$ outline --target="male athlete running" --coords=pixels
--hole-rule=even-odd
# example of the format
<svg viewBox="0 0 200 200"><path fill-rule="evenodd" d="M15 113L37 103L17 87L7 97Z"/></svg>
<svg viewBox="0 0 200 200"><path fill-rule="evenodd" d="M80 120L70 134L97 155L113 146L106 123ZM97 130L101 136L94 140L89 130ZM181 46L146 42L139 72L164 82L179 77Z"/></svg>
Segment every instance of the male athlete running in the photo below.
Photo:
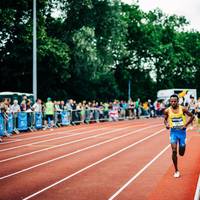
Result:
<svg viewBox="0 0 200 200"><path fill-rule="evenodd" d="M179 155L182 156L183 156L185 152L186 142L185 144L186 134L186 129L189 124L193 121L194 117L194 115L185 108L178 104L179 100L179 99L177 95L175 94L170 96L170 107L165 110L164 113L165 116L164 123L167 129L170 129L170 141L172 149L172 158L175 169L174 177L176 178L180 177L180 173L178 169L177 160L177 143L179 143ZM186 123L186 117L185 115L189 116L189 119Z"/></svg>

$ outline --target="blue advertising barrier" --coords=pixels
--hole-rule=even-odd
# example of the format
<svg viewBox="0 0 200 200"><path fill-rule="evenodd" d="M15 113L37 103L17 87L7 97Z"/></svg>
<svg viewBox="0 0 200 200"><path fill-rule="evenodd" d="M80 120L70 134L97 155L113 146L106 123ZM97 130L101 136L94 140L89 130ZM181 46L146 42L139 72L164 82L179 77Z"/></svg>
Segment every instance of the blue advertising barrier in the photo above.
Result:
<svg viewBox="0 0 200 200"><path fill-rule="evenodd" d="M62 111L61 114L61 124L64 125L69 125L70 124L69 117L69 112L67 111Z"/></svg>
<svg viewBox="0 0 200 200"><path fill-rule="evenodd" d="M10 112L8 115L8 120L7 129L8 133L12 133L14 129L13 126L13 116Z"/></svg>
<svg viewBox="0 0 200 200"><path fill-rule="evenodd" d="M42 113L38 112L36 112L35 115L35 128L38 129L42 128Z"/></svg>
<svg viewBox="0 0 200 200"><path fill-rule="evenodd" d="M28 129L27 122L27 113L23 112L19 112L21 113L18 113L18 130L27 130Z"/></svg>
<svg viewBox="0 0 200 200"><path fill-rule="evenodd" d="M4 134L4 120L2 114L0 112L0 135L3 136Z"/></svg>

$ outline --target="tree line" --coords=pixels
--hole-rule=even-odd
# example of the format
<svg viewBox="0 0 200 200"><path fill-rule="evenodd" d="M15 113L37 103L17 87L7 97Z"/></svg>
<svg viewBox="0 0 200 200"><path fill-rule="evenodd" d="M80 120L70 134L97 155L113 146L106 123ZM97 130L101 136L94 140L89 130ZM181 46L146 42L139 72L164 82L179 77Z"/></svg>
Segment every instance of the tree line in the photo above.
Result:
<svg viewBox="0 0 200 200"><path fill-rule="evenodd" d="M131 81L131 96L133 100L139 97L142 99L150 98L155 99L157 90L169 88L197 88L200 92L200 33L195 30L187 30L188 20L183 16L167 15L158 9L147 12L142 11L137 2L131 5L125 4L118 0L37 0L37 56L38 96L42 98L49 96L57 99L73 98L79 100L88 100L97 99L103 101L117 99L122 99L127 100L128 96L128 82ZM1 0L0 7L0 91L9 91L32 92L32 46L33 0Z"/></svg>

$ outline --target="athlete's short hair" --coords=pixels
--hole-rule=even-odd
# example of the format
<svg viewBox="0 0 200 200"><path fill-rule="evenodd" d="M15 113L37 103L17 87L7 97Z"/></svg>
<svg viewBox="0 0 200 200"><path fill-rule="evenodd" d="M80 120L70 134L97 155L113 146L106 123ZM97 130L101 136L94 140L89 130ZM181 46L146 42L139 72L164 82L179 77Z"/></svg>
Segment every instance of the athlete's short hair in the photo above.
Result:
<svg viewBox="0 0 200 200"><path fill-rule="evenodd" d="M179 99L179 98L177 94L173 94L170 96L170 100L172 98L177 98L178 101Z"/></svg>

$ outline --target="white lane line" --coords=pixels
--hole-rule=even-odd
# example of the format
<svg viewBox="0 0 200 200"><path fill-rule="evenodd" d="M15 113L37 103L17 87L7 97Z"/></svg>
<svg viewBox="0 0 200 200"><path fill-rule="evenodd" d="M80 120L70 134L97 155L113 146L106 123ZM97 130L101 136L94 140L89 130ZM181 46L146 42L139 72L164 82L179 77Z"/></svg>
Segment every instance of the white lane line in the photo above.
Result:
<svg viewBox="0 0 200 200"><path fill-rule="evenodd" d="M0 180L16 175L21 173L35 168L43 165L48 164L55 161L65 158L70 156L81 152L95 147L98 146L114 141L133 134L139 132L143 130L147 129L149 128L145 128L141 129L138 130L134 131L133 131L127 134L109 139L99 143L86 147L75 151L59 157L46 161L41 163L19 171L15 172L11 174L5 175L7 176L0 177ZM164 130L166 129L162 129L162 130L155 132L157 133L152 134L153 136L158 134Z"/></svg>
<svg viewBox="0 0 200 200"><path fill-rule="evenodd" d="M49 136L49 135L64 134L73 132L79 130L77 131L88 129L88 125L87 127L81 127L74 129L70 130L66 130L55 132L51 133L53 132L46 134L48 133L46 132L43 133L42 131L41 135L27 138L17 137L12 138L15 139L15 138L18 140L14 141L11 141L0 143L0 145L8 144L17 142L21 141L25 141L33 139L41 138ZM108 125L104 126L104 128L113 128L113 125L112 127L109 123ZM120 124L113 124L115 125L114 127L122 126L124 124L118 123ZM137 125L141 125L139 126L144 125L140 123L142 122L139 123L134 124ZM90 127L93 128L95 127ZM55 129L58 130L60 129ZM49 130L48 132L50 132ZM20 136L22 136L21 134ZM1 149L0 151L1 153Z"/></svg>
<svg viewBox="0 0 200 200"><path fill-rule="evenodd" d="M84 138L68 142L57 145L55 145L52 147L42 149L38 150L23 154L16 156L11 157L1 160L0 159L0 163L6 162L12 160L23 157L37 153L45 151L52 149L57 148L71 144L72 144L82 141L93 138L106 135L114 132L120 130L118 131L123 130L131 127L133 126L127 126L129 127L120 128L109 131L107 131L103 133L96 135L91 136ZM152 125L154 126L149 126L149 128L157 126L160 126L158 125ZM34 144L35 146L35 143L31 143L33 144L28 144L25 146L29 146ZM75 133L74 135L76 135Z"/></svg>
<svg viewBox="0 0 200 200"><path fill-rule="evenodd" d="M81 127L83 128L68 130L55 132L54 131L52 135L52 131L51 133L44 132L40 133L42 135L36 136L25 138L19 137L21 138L15 137L12 139L16 139L16 141L9 141L1 143L0 143L1 145L6 144L14 143L24 141L35 139L40 138L46 137L58 134L69 133L79 130L83 130L88 128L86 127ZM38 132L37 134L39 134Z"/></svg>
<svg viewBox="0 0 200 200"><path fill-rule="evenodd" d="M149 166L159 158L170 146L170 144L168 145L158 154L149 162L137 173L125 184L116 192L107 200L112 200L116 197L126 188L127 188L130 183L131 183L146 170Z"/></svg>
<svg viewBox="0 0 200 200"><path fill-rule="evenodd" d="M107 129L105 127L104 128L96 129L97 130L84 131L80 133L73 134L65 136L59 137L54 138L40 141L32 143L22 145L9 148L0 150L0 152L10 151L11 150L20 148L25 147L36 144L40 144L46 142L53 141L61 139L75 136L80 135L87 133L95 132L95 131Z"/></svg>
<svg viewBox="0 0 200 200"><path fill-rule="evenodd" d="M17 156L11 157L1 160L0 159L0 163L1 163L15 159L23 157L37 153L45 151L52 149L58 148L64 146L71 144L72 144L83 141L93 138L105 135L109 133L114 133L112 132L120 131L124 129L125 129L129 128L127 127L123 128L119 128L111 131L107 131L103 133L95 135L94 135L87 137L81 139L75 140L68 142L57 145L55 145L51 147L46 148L38 150L23 154ZM30 145L26 145L29 146L34 145L32 144L28 144Z"/></svg>
<svg viewBox="0 0 200 200"><path fill-rule="evenodd" d="M27 200L47 190L48 190L53 187L79 174L94 166L99 164L119 154L137 145L138 144L142 143L143 141L147 140L152 137L156 135L165 130L166 129L163 129L159 131L144 138L118 151L108 156L103 158L104 159L98 160L99 161L92 163L94 164L89 165L74 173L62 179L61 180L54 183L36 192L24 198L23 200Z"/></svg>
<svg viewBox="0 0 200 200"><path fill-rule="evenodd" d="M105 129L110 129L114 127L104 127L102 128L94 129L87 131L89 130L84 131L80 133L74 134L69 135L55 138L41 141L33 143L25 144L26 145L21 145L13 147L12 147L5 149L0 150L0 152L3 152L11 150L16 149L23 147L24 147L34 144L39 144L45 142L57 140L64 138L71 137L83 134L92 132ZM71 131L66 131L60 132L58 133L65 133L63 132L70 133L75 131L79 131L79 129L75 129ZM145 126L145 124L137 124L139 125L135 125L135 127L140 126ZM55 135L51 133L52 134L47 134L50 135ZM58 132L54 133L57 134ZM39 136L38 137L39 139Z"/></svg>
<svg viewBox="0 0 200 200"><path fill-rule="evenodd" d="M0 164L1 163L15 159L23 157L37 153L52 149L61 147L67 145L75 143L89 139L94 138L100 136L106 135L106 134L114 132L118 129L118 130L122 130L130 127L134 127L132 126L128 126L124 128L119 128L109 131L107 131L102 134L103 133L96 135L91 136L84 138L68 142L57 145L55 145L52 147L42 149L34 151L28 153L22 154L15 156L0 160ZM37 143L34 143L30 144L25 145L27 146L35 145ZM73 134L72 136L76 135L80 135L78 134ZM89 132L92 132L97 131L95 130L91 131ZM85 133L86 132L82 132L81 134ZM72 135L67 136L69 137ZM152 126L154 127L156 125ZM158 125L157 125L156 126L160 126ZM151 125L150 127L152 127ZM88 133L87 131L86 133ZM37 144L39 144L38 142Z"/></svg>
<svg viewBox="0 0 200 200"><path fill-rule="evenodd" d="M200 174L198 180L195 194L194 199L195 200L200 200Z"/></svg>

